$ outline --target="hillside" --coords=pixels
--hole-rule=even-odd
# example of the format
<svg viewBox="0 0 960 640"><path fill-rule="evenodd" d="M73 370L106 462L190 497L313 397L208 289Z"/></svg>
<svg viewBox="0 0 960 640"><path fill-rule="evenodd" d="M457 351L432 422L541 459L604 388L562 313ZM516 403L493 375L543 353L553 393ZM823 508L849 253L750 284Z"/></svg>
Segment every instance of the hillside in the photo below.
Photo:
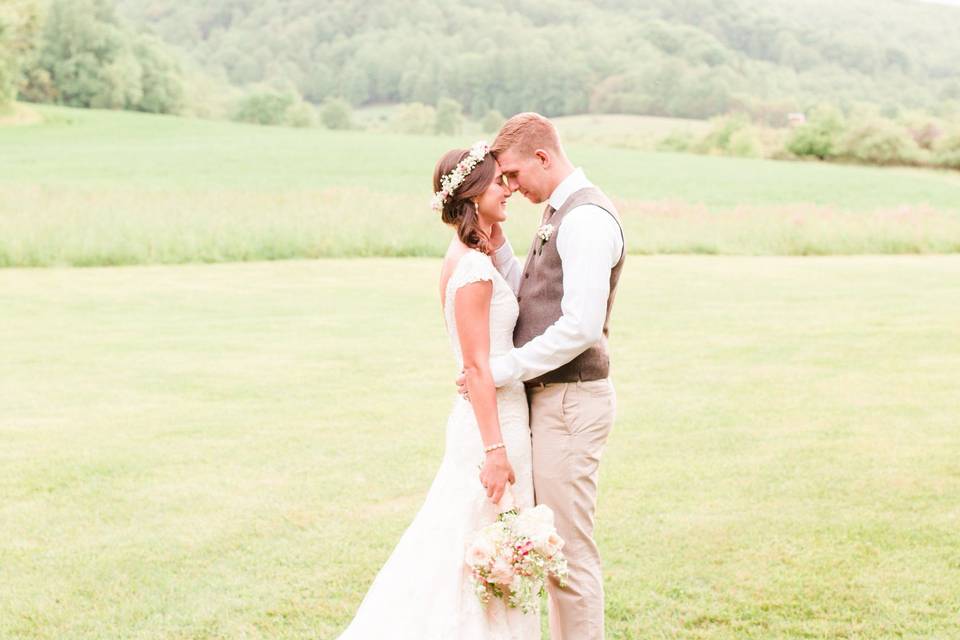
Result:
<svg viewBox="0 0 960 640"><path fill-rule="evenodd" d="M531 108L552 115L592 112L626 113L703 118L741 106L758 114L782 114L823 100L843 105L864 101L895 108L955 109L960 97L960 37L960 12L955 7L901 0L789 1L706 0L633 2L625 0L524 0L414 0L403 4L380 0L343 0L321 3L298 0L118 0L120 13L177 47L208 72L238 85L261 83L295 89L314 103L334 95L346 96L354 105L417 101L431 104L444 95L457 99L476 117L491 108L507 114Z"/></svg>

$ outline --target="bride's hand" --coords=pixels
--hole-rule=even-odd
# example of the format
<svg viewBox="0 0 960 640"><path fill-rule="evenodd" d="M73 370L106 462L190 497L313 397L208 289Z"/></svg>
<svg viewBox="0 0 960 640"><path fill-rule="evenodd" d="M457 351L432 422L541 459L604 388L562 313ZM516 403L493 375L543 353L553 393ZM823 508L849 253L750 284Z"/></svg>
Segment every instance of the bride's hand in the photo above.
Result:
<svg viewBox="0 0 960 640"><path fill-rule="evenodd" d="M508 483L515 484L515 475L504 448L500 448L486 454L485 461L480 473L480 481L485 488L488 496L494 504L499 502Z"/></svg>

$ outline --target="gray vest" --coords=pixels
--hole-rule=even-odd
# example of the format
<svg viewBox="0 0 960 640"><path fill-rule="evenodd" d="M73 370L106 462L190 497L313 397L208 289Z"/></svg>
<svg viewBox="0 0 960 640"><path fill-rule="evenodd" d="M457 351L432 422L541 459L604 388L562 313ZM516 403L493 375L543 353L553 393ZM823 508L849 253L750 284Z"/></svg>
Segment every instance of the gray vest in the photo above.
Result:
<svg viewBox="0 0 960 640"><path fill-rule="evenodd" d="M514 345L520 347L541 334L561 317L561 301L563 294L563 267L557 248L557 239L563 232L563 222L567 214L576 207L587 204L597 205L607 213L598 212L597 215L611 215L622 229L622 225L616 209L610 200L596 187L588 187L574 192L547 222L555 227L550 238L545 244L539 236L535 237L526 261L518 294L519 316L514 332ZM619 278L625 260L626 246L625 242L619 262L610 271L610 289L606 307L606 313L601 340L568 363L526 383L530 385L540 383L586 381L609 377L609 358L607 345L609 321Z"/></svg>

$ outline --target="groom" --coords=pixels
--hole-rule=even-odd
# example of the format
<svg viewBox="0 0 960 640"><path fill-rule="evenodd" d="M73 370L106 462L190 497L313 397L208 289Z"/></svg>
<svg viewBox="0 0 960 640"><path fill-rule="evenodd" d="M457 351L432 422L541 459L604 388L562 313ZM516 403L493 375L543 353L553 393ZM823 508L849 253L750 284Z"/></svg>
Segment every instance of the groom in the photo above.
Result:
<svg viewBox="0 0 960 640"><path fill-rule="evenodd" d="M619 215L611 201L568 160L552 122L537 113L521 113L507 120L490 147L512 191L519 191L534 204L548 202L540 226L522 269L498 224L492 233L493 262L516 293L520 311L514 334L514 350L491 359L491 371L497 387L519 379L526 385L530 411L534 489L537 503L548 505L555 513L558 532L566 542L564 551L570 567L566 588L548 584L551 640L598 640L604 638L604 597L600 555L593 537L599 460L614 420L616 397L609 377L608 324L626 251Z"/></svg>

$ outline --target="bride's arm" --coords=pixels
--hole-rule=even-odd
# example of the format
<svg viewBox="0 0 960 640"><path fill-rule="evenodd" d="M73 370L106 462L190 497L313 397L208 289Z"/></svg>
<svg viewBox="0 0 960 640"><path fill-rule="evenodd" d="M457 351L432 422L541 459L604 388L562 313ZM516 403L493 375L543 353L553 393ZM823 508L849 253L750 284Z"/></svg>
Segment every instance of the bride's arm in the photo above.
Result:
<svg viewBox="0 0 960 640"><path fill-rule="evenodd" d="M481 437L485 448L502 442L496 399L496 392L489 366L489 320L493 286L492 281L486 280L465 285L456 290L454 307L457 331L463 356L466 386L477 421ZM516 481L504 447L486 453L480 479L493 503L499 502L507 483Z"/></svg>

